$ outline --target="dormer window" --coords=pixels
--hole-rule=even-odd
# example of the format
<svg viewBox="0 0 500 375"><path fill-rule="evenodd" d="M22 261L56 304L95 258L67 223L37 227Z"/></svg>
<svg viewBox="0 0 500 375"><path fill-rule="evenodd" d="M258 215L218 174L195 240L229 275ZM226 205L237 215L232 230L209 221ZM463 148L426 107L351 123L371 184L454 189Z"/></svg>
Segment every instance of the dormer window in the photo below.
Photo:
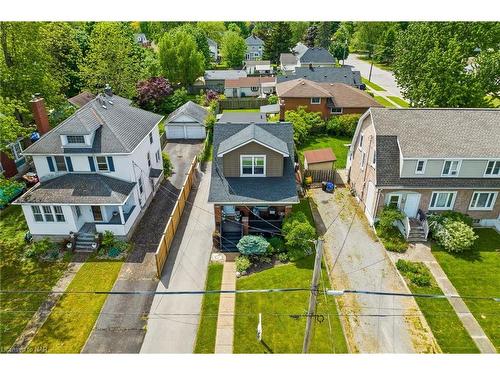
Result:
<svg viewBox="0 0 500 375"><path fill-rule="evenodd" d="M240 177L259 177L265 176L266 162L265 164L266 159L265 155L241 155L240 166L241 164Z"/></svg>
<svg viewBox="0 0 500 375"><path fill-rule="evenodd" d="M484 175L490 177L496 177L500 176L500 160L496 160L498 161L488 161L486 169Z"/></svg>
<svg viewBox="0 0 500 375"><path fill-rule="evenodd" d="M415 173L416 174L423 174L425 173L426 161L427 160L417 160L416 168Z"/></svg>
<svg viewBox="0 0 500 375"><path fill-rule="evenodd" d="M84 144L85 142L84 136L82 135L66 135L68 144Z"/></svg>
<svg viewBox="0 0 500 375"><path fill-rule="evenodd" d="M446 160L444 163L442 172L442 176L450 177L457 176L460 168L460 160Z"/></svg>

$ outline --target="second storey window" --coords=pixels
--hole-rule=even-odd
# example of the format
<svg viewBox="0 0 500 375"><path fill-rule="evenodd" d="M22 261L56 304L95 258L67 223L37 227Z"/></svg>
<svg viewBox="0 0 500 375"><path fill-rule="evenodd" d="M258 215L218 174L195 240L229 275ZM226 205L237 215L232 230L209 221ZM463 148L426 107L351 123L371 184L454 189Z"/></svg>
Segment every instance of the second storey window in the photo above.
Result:
<svg viewBox="0 0 500 375"><path fill-rule="evenodd" d="M99 156L97 157L96 158L97 166L99 171L109 171L108 164L106 158L107 157Z"/></svg>
<svg viewBox="0 0 500 375"><path fill-rule="evenodd" d="M415 169L415 174L424 174L425 172L426 161L424 160L417 160L416 171Z"/></svg>
<svg viewBox="0 0 500 375"><path fill-rule="evenodd" d="M153 142L153 136L152 132L150 133L149 134L149 139L151 145Z"/></svg>
<svg viewBox="0 0 500 375"><path fill-rule="evenodd" d="M241 156L241 172L240 174L242 177L247 176L265 176L265 156Z"/></svg>
<svg viewBox="0 0 500 375"><path fill-rule="evenodd" d="M56 170L59 171L67 171L65 160L66 159L62 156L54 156L54 158L56 166Z"/></svg>
<svg viewBox="0 0 500 375"><path fill-rule="evenodd" d="M460 165L460 161L458 160L446 160L444 163L442 172L442 176L457 176L458 174L459 169Z"/></svg>
<svg viewBox="0 0 500 375"><path fill-rule="evenodd" d="M43 222L43 217L39 206L31 206L32 212L33 212L34 220L37 222Z"/></svg>
<svg viewBox="0 0 500 375"><path fill-rule="evenodd" d="M147 152L147 161L148 167L151 167L151 161L150 152Z"/></svg>
<svg viewBox="0 0 500 375"><path fill-rule="evenodd" d="M45 221L50 222L54 222L54 217L51 208L51 206L42 206L43 211L44 215Z"/></svg>
<svg viewBox="0 0 500 375"><path fill-rule="evenodd" d="M310 103L313 104L320 104L321 102L321 98L319 97L311 97L311 99Z"/></svg>
<svg viewBox="0 0 500 375"><path fill-rule="evenodd" d="M474 192L471 201L469 209L474 210L492 210L494 206L496 200L497 192Z"/></svg>
<svg viewBox="0 0 500 375"><path fill-rule="evenodd" d="M445 210L452 209L455 201L456 192L432 192L431 201L428 209L435 210Z"/></svg>
<svg viewBox="0 0 500 375"><path fill-rule="evenodd" d="M81 144L85 143L84 136L80 135L69 135L68 134L67 139L68 144Z"/></svg>
<svg viewBox="0 0 500 375"><path fill-rule="evenodd" d="M496 161L488 161L488 162L484 175L487 176L500 176L500 160Z"/></svg>

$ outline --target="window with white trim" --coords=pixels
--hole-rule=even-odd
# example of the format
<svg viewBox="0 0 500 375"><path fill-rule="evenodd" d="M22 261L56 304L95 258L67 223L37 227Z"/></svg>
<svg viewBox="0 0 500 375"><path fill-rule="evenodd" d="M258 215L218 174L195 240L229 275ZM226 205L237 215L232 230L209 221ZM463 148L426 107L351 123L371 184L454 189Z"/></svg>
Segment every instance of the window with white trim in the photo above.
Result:
<svg viewBox="0 0 500 375"><path fill-rule="evenodd" d="M330 113L333 114L342 114L343 112L343 108L335 107L331 107Z"/></svg>
<svg viewBox="0 0 500 375"><path fill-rule="evenodd" d="M53 206L54 211L57 223L58 222L64 222L65 220L65 219L61 206Z"/></svg>
<svg viewBox="0 0 500 375"><path fill-rule="evenodd" d="M492 210L495 204L497 196L497 192L474 192L470 203L469 210Z"/></svg>
<svg viewBox="0 0 500 375"><path fill-rule="evenodd" d="M389 196L387 205L392 208L396 208L399 209L402 196L399 194L391 194Z"/></svg>
<svg viewBox="0 0 500 375"><path fill-rule="evenodd" d="M427 160L417 160L415 172L415 174L423 174L425 173L426 161Z"/></svg>
<svg viewBox="0 0 500 375"><path fill-rule="evenodd" d="M96 156L96 160L97 166L99 171L103 171L105 172L109 171L108 163L107 162L107 158L103 156Z"/></svg>
<svg viewBox="0 0 500 375"><path fill-rule="evenodd" d="M35 222L43 222L44 220L39 206L31 206L31 207Z"/></svg>
<svg viewBox="0 0 500 375"><path fill-rule="evenodd" d="M11 146L10 145L14 158L14 160L17 161L23 158L21 145L19 141L12 143Z"/></svg>
<svg viewBox="0 0 500 375"><path fill-rule="evenodd" d="M68 144L84 144L85 142L84 136L82 135L68 135L66 136Z"/></svg>
<svg viewBox="0 0 500 375"><path fill-rule="evenodd" d="M42 206L42 209L44 214L44 218L46 222L54 222L54 216L52 212L52 210L50 206Z"/></svg>
<svg viewBox="0 0 500 375"><path fill-rule="evenodd" d="M242 155L240 160L241 168L240 172L240 176L244 177L247 176L265 176L265 155Z"/></svg>
<svg viewBox="0 0 500 375"><path fill-rule="evenodd" d="M456 192L432 192L430 204L428 209L435 210L448 210L453 208L454 203L456 195Z"/></svg>
<svg viewBox="0 0 500 375"><path fill-rule="evenodd" d="M64 156L54 156L54 159L57 172L58 171L67 171L66 163L65 160Z"/></svg>
<svg viewBox="0 0 500 375"><path fill-rule="evenodd" d="M498 161L488 161L486 169L484 175L485 176L495 177L500 176L500 160L496 160Z"/></svg>
<svg viewBox="0 0 500 375"><path fill-rule="evenodd" d="M362 170L364 170L366 158L366 153L363 151L361 151L360 168Z"/></svg>
<svg viewBox="0 0 500 375"><path fill-rule="evenodd" d="M319 97L311 97L310 104L321 104L321 98Z"/></svg>
<svg viewBox="0 0 500 375"><path fill-rule="evenodd" d="M160 150L157 150L155 154L155 159L157 164L160 160Z"/></svg>
<svg viewBox="0 0 500 375"><path fill-rule="evenodd" d="M448 176L452 177L453 176L457 176L459 171L460 165L460 160L446 160L444 163L442 172L442 176Z"/></svg>
<svg viewBox="0 0 500 375"><path fill-rule="evenodd" d="M78 219L79 218L81 217L81 211L80 206L75 206L75 211Z"/></svg>
<svg viewBox="0 0 500 375"><path fill-rule="evenodd" d="M357 146L361 149L363 146L364 137L364 133L361 133L360 135L359 146Z"/></svg>

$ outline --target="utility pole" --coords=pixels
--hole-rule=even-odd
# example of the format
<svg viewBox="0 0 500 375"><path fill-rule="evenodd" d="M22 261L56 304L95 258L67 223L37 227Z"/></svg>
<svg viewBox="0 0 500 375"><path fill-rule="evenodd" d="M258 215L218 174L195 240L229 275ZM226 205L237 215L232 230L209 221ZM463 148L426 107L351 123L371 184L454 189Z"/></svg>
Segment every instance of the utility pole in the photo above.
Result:
<svg viewBox="0 0 500 375"><path fill-rule="evenodd" d="M346 55L347 43L347 38L346 38L344 46L343 55L343 57L342 62L343 60L342 66L346 65L345 64Z"/></svg>
<svg viewBox="0 0 500 375"><path fill-rule="evenodd" d="M304 354L308 353L311 339L313 320L313 316L316 311L316 305L317 297L319 290L319 279L321 271L322 260L323 244L323 239L318 238L316 245L316 253L313 274L311 285L311 289L307 317L302 353Z"/></svg>
<svg viewBox="0 0 500 375"><path fill-rule="evenodd" d="M370 54L371 60L370 70L369 74L368 81L371 82L371 78L373 65L374 61L373 60L373 53L371 50Z"/></svg>

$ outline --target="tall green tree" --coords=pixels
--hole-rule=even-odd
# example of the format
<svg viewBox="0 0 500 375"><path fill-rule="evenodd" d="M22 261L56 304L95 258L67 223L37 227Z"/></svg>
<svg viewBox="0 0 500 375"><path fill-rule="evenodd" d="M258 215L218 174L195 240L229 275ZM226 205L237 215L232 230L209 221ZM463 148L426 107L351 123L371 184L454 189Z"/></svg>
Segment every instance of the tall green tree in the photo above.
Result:
<svg viewBox="0 0 500 375"><path fill-rule="evenodd" d="M234 68L242 65L247 47L245 41L241 36L236 33L232 31L227 31L224 35L222 39L221 46L221 53L223 60L227 62L228 65Z"/></svg>
<svg viewBox="0 0 500 375"><path fill-rule="evenodd" d="M16 118L26 124L31 116L21 108L29 108L29 104L32 94L39 92L45 99L48 107L52 108L65 100L60 94L61 80L53 69L55 65L51 54L47 51L42 30L43 24L35 22L0 22L0 96L14 100L15 106L20 106L16 112Z"/></svg>
<svg viewBox="0 0 500 375"><path fill-rule="evenodd" d="M344 60L348 57L349 53L349 46L352 35L354 31L354 27L352 22L341 22L338 28L335 32L332 37L332 41L329 47L330 53L338 60Z"/></svg>
<svg viewBox="0 0 500 375"><path fill-rule="evenodd" d="M201 22L197 22L198 29L199 28L206 32L207 37L215 41L220 44L222 40L223 34L225 33L226 29L224 22L220 21L221 22L215 21L199 21Z"/></svg>
<svg viewBox="0 0 500 375"><path fill-rule="evenodd" d="M380 62L388 63L392 63L393 59L394 59L395 45L398 36L401 31L401 27L399 23L395 23L388 26L382 34L378 42L379 45L375 47L375 59Z"/></svg>
<svg viewBox="0 0 500 375"><path fill-rule="evenodd" d="M291 32L290 25L286 22L275 22L271 30L269 37L265 43L264 50L264 58L269 60L273 63L279 63L280 53L288 53L294 45L291 38Z"/></svg>
<svg viewBox="0 0 500 375"><path fill-rule="evenodd" d="M309 47L314 47L318 31L318 26L315 24L311 24L307 29L305 34L304 37L304 44Z"/></svg>
<svg viewBox="0 0 500 375"><path fill-rule="evenodd" d="M315 46L324 48L328 49L332 41L332 36L340 26L340 22L332 22L319 22L317 29L317 32L315 40Z"/></svg>
<svg viewBox="0 0 500 375"><path fill-rule="evenodd" d="M291 38L293 45L297 44L298 42L302 42L305 34L309 26L310 22L304 21L291 21L293 22L289 22L291 31Z"/></svg>
<svg viewBox="0 0 500 375"><path fill-rule="evenodd" d="M163 73L171 82L186 85L192 84L197 78L203 75L205 59L203 55L198 49L195 37L189 33L183 30L179 31L173 31L165 34L160 38L159 45L159 60Z"/></svg>
<svg viewBox="0 0 500 375"><path fill-rule="evenodd" d="M10 155L12 150L7 146L19 138L28 136L32 129L22 124L18 118L20 113L24 115L27 111L21 101L5 98L0 95L0 151L4 152Z"/></svg>
<svg viewBox="0 0 500 375"><path fill-rule="evenodd" d="M372 56L374 52L376 47L380 44L380 41L388 27L392 24L389 22L355 22L355 31L353 35L352 42L353 47L357 50L368 51L368 56Z"/></svg>
<svg viewBox="0 0 500 375"><path fill-rule="evenodd" d="M116 94L131 98L135 95L135 86L138 80L144 78L143 67L140 60L141 56L137 45L135 44L132 31L122 24L115 22L103 22L96 24L90 36L89 49L88 53L81 66L81 74L85 87L93 92L101 90L106 84L110 84Z"/></svg>
<svg viewBox="0 0 500 375"><path fill-rule="evenodd" d="M226 21L228 22L224 22L226 29L229 30L229 25L232 24L236 25L239 28L240 32L239 32L242 37L245 38L249 36L250 34L250 27L249 29L250 24L249 22L243 21Z"/></svg>
<svg viewBox="0 0 500 375"><path fill-rule="evenodd" d="M498 82L499 74L496 68L490 69L488 54L490 50L497 51L500 35L500 23L450 22L416 22L410 24L406 30L399 34L395 48L395 57L393 65L396 78L406 98L412 101L415 106L442 107L477 107L485 105L484 98L494 89L490 82ZM475 57L478 63L472 70L467 68L471 57ZM482 59L487 59L482 70L480 66Z"/></svg>
<svg viewBox="0 0 500 375"><path fill-rule="evenodd" d="M81 86L81 78L79 72L79 66L82 61L82 53L77 29L73 27L67 22L50 22L43 25L42 32L47 51L52 55L53 70L61 80L62 88L63 93L68 97L74 96L79 93Z"/></svg>
<svg viewBox="0 0 500 375"><path fill-rule="evenodd" d="M207 35L204 30L196 26L196 24L186 23L171 30L174 32L183 31L193 36L196 42L197 50L203 54L204 58L204 63L205 67L210 67L211 59L209 47L207 39Z"/></svg>

